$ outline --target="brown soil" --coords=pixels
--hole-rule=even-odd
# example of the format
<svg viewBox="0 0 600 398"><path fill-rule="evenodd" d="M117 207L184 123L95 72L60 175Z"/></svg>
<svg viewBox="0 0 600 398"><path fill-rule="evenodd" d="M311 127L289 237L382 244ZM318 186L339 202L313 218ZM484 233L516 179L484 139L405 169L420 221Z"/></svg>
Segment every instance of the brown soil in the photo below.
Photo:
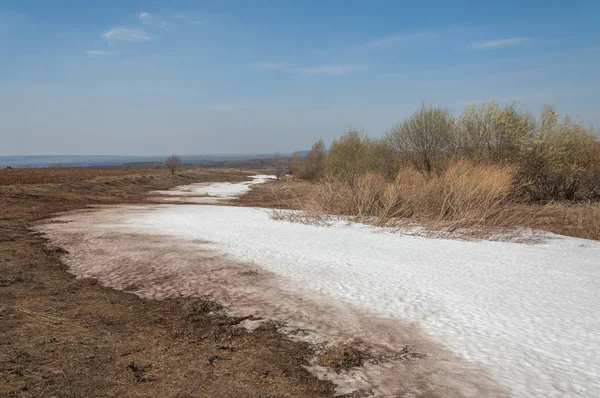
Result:
<svg viewBox="0 0 600 398"><path fill-rule="evenodd" d="M29 184L62 183L69 183L101 177L113 177L136 174L156 174L158 170L130 169L107 169L85 168L50 168L46 169L0 169L0 185Z"/></svg>
<svg viewBox="0 0 600 398"><path fill-rule="evenodd" d="M29 397L323 397L333 395L334 386L311 375L304 368L313 354L309 345L284 339L269 322L250 333L237 326L243 319L225 316L217 303L201 298L184 298L161 300L144 300L134 295L102 287L95 280L73 278L61 261L62 250L52 246L41 236L30 228L34 222L64 211L79 209L92 204L139 203L145 201L145 192L202 181L237 181L246 179L246 172L231 170L205 171L186 171L172 177L164 171L118 171L86 170L85 179L77 172L52 179L53 183L38 184L37 170L19 171L22 177L10 180L14 185L0 184L0 215L0 396Z"/></svg>

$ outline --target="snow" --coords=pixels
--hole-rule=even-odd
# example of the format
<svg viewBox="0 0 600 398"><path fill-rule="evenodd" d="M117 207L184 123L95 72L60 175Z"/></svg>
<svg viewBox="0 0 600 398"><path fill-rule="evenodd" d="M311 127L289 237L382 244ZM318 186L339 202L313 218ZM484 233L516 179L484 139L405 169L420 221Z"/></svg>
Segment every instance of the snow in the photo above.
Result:
<svg viewBox="0 0 600 398"><path fill-rule="evenodd" d="M217 203L221 201L233 199L249 191L251 185L262 183L275 179L275 176L267 175L256 175L250 176L251 181L235 183L226 182L212 183L199 183L181 186L171 190L150 192L153 194L163 195L162 199L171 200L173 196L178 197L184 197L186 202L201 203Z"/></svg>
<svg viewBox="0 0 600 398"><path fill-rule="evenodd" d="M271 219L266 209L202 205L181 206L171 205L129 215L127 223L137 231L211 242L210 247L237 260L264 268L282 277L290 288L306 293L317 293L364 309L372 313L413 322L462 358L479 364L516 396L575 397L600 397L600 242L590 241L547 234L543 242L535 245L504 242L444 240L398 234L384 229L355 224L349 225L336 224L328 227L290 223ZM194 186L194 193L225 199L248 189L248 183Z"/></svg>

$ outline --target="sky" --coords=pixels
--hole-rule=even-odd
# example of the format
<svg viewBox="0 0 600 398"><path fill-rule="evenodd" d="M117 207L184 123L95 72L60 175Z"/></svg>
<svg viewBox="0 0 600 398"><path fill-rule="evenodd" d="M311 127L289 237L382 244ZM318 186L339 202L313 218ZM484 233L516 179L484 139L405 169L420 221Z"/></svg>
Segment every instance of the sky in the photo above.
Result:
<svg viewBox="0 0 600 398"><path fill-rule="evenodd" d="M377 0L369 1L254 0L250 1L119 1L1 0L0 5L0 155L135 155L273 153L307 149L321 137L328 143L352 126L375 138L382 135L424 103L448 107L457 116L468 105L496 100L502 103L517 102L520 108L537 113L545 103L555 104L559 112L578 116L586 126L600 124L600 1L511 0L491 2L470 0L405 2Z"/></svg>

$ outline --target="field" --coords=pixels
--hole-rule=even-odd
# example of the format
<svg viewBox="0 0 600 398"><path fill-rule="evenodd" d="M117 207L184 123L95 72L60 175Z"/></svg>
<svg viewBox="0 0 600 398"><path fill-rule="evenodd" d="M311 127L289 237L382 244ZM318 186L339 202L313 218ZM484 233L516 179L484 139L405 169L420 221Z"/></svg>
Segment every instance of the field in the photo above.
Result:
<svg viewBox="0 0 600 398"><path fill-rule="evenodd" d="M528 225L491 241L466 236L433 234L428 225L408 224L401 228L374 226L331 214L318 220L303 218L301 211L328 184L296 180L274 181L273 177L235 169L184 170L172 175L165 171L86 170L87 180L76 171L53 177L51 171L40 172L61 182L0 185L0 295L0 333L5 349L0 354L0 394L11 396L322 397L404 396L427 397L594 396L600 387L593 375L600 367L592 348L600 342L589 330L596 330L600 313L597 305L599 242L548 233L595 238L595 204L512 204L503 211L528 213ZM26 182L42 178L35 169Z"/></svg>
<svg viewBox="0 0 600 398"><path fill-rule="evenodd" d="M0 185L48 184L69 183L97 178L116 177L130 175L155 175L158 170L120 169L79 168L69 168L47 169L42 168L38 169L0 169Z"/></svg>
<svg viewBox="0 0 600 398"><path fill-rule="evenodd" d="M145 202L147 192L202 181L238 181L246 179L247 172L231 170L184 171L173 177L165 171L155 171L86 169L82 170L0 170L0 205L0 391L0 397L83 397L108 396L131 397L200 397L265 396L308 397L331 396L334 387L331 383L317 380L302 367L313 353L307 345L283 339L272 324L266 324L253 333L247 333L236 326L242 321L217 311L219 304L200 297L153 301L143 300L134 295L104 287L92 279L77 279L69 273L61 259L64 252L31 229L35 222L60 212L84 208L89 205Z"/></svg>

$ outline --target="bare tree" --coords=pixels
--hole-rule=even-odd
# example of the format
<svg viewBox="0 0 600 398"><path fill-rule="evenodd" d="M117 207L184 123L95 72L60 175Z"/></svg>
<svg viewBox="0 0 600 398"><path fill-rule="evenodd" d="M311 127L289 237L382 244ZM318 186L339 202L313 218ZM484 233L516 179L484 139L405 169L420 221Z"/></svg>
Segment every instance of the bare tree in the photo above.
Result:
<svg viewBox="0 0 600 398"><path fill-rule="evenodd" d="M423 104L419 110L391 130L386 136L388 143L400 159L407 157L421 171L431 174L436 168L438 159L444 151L448 152L453 147L454 119L447 108L438 108Z"/></svg>
<svg viewBox="0 0 600 398"><path fill-rule="evenodd" d="M280 153L277 153L275 159L275 175L277 179L278 180L280 180L284 175L285 177L284 163Z"/></svg>
<svg viewBox="0 0 600 398"><path fill-rule="evenodd" d="M300 153L296 152L293 156L290 162L289 169L289 174L293 175L297 175L301 170L303 168L304 160L303 156Z"/></svg>
<svg viewBox="0 0 600 398"><path fill-rule="evenodd" d="M171 155L165 162L165 165L171 172L174 175L175 171L181 169L182 165L182 162L180 157L175 155Z"/></svg>
<svg viewBox="0 0 600 398"><path fill-rule="evenodd" d="M311 149L308 153L302 168L300 177L307 180L317 180L324 174L327 156L326 154L324 141L321 139L314 143Z"/></svg>

